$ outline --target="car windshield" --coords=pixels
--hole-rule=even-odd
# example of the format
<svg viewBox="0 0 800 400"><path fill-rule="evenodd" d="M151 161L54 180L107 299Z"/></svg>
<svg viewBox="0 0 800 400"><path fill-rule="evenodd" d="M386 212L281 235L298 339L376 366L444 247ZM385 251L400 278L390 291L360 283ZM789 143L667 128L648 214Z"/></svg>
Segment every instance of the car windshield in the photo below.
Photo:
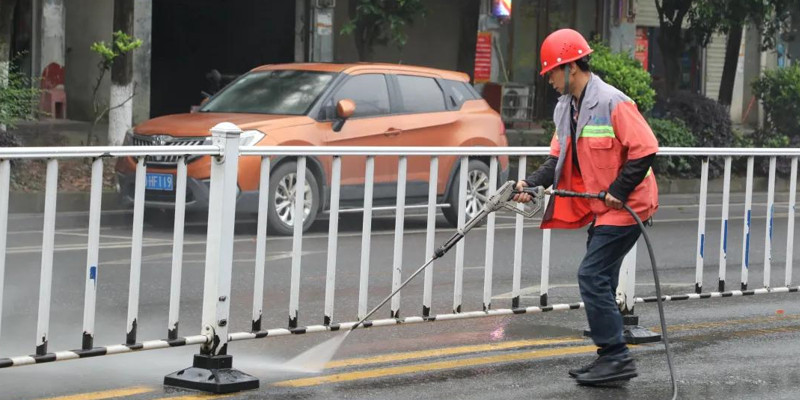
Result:
<svg viewBox="0 0 800 400"><path fill-rule="evenodd" d="M304 115L335 75L334 73L313 71L291 70L274 70L250 73L240 78L214 97L199 110L203 112L252 113L291 115Z"/></svg>

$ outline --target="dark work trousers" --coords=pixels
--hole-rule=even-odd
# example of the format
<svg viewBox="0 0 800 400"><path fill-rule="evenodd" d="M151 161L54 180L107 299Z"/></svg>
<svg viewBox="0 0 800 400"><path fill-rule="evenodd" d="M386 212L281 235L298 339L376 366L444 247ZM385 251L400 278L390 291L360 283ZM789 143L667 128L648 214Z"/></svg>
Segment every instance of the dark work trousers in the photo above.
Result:
<svg viewBox="0 0 800 400"><path fill-rule="evenodd" d="M638 225L624 226L595 226L593 222L588 231L587 251L581 263L578 273L578 279L581 296L584 303L593 342L599 347L598 355L616 358L624 358L629 354L623 338L623 328L622 317L616 302L616 289L618 284L620 267L625 256L635 244L641 232Z"/></svg>

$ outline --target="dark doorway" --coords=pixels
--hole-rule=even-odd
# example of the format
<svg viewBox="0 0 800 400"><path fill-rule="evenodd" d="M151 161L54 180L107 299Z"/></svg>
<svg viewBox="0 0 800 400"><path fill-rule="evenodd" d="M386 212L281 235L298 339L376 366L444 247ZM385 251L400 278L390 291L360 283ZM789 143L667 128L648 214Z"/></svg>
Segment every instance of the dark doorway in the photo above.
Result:
<svg viewBox="0 0 800 400"><path fill-rule="evenodd" d="M294 61L294 37L295 1L235 0L231 1L215 0L155 0L153 4L151 92L151 117L188 112L191 106L199 104L203 98L201 91L213 91L213 86L205 76L213 69L222 73L223 83L259 65Z"/></svg>

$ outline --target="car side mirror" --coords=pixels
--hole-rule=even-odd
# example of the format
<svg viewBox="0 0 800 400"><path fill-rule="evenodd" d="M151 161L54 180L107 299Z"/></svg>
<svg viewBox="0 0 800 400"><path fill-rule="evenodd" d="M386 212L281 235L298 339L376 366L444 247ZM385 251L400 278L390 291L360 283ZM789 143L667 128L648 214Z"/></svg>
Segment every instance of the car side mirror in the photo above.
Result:
<svg viewBox="0 0 800 400"><path fill-rule="evenodd" d="M336 119L334 122L332 127L334 132L339 132L342 128L347 119L351 117L354 114L356 107L355 103L351 100L347 99L342 99L337 103L336 110Z"/></svg>

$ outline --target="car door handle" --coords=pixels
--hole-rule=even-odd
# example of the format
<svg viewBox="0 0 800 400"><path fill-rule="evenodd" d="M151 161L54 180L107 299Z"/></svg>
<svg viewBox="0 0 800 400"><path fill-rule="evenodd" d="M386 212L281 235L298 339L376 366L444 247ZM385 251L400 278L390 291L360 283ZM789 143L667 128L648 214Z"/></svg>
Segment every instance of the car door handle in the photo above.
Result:
<svg viewBox="0 0 800 400"><path fill-rule="evenodd" d="M399 135L402 131L401 129L389 128L388 130L383 133L386 136L394 136Z"/></svg>

